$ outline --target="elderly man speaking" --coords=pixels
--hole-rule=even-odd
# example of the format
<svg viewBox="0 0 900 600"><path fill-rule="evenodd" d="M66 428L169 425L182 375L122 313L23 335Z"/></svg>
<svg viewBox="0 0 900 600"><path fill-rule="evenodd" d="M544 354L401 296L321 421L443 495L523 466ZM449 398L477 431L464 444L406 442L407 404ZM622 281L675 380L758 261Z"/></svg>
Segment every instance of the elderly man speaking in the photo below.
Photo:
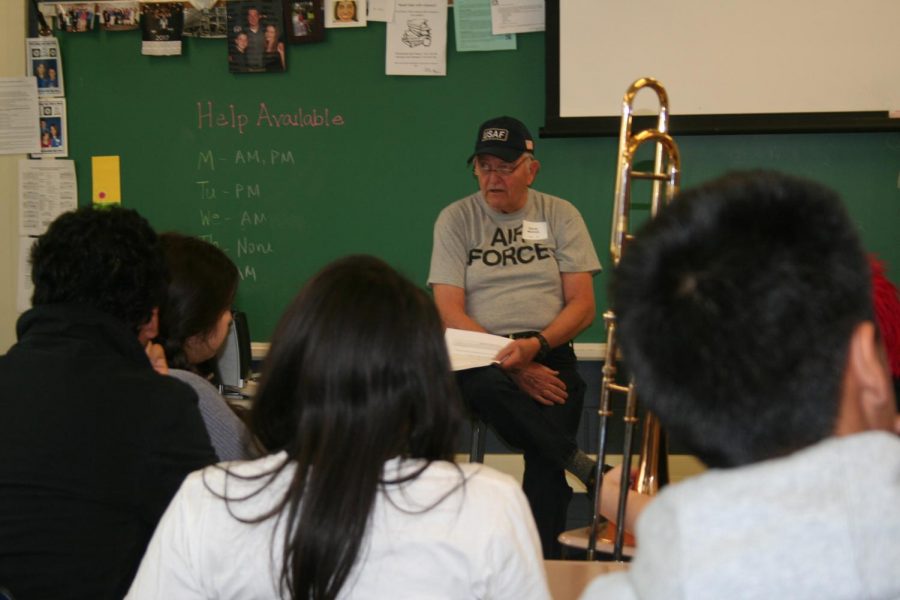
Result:
<svg viewBox="0 0 900 600"><path fill-rule="evenodd" d="M474 152L469 159L479 183L479 191L444 208L436 221L429 282L445 326L507 336L512 340L497 356L500 365L457 372L458 383L466 403L508 443L523 450L525 462L523 486L538 527L546 559L559 556L558 534L565 528L567 507L572 494L563 471L569 470L587 484L596 474L596 463L579 450L575 441L586 386L577 372L572 340L594 320L595 310L592 276L602 268L580 213L570 202L529 188L541 167L534 154L534 140L524 123L506 116L488 120L479 128Z"/></svg>

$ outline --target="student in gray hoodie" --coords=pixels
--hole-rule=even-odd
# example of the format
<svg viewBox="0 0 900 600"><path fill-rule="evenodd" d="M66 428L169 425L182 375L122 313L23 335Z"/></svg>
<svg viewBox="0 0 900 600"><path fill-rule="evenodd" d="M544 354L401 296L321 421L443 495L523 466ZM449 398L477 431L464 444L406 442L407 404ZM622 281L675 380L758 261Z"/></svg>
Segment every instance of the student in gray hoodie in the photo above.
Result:
<svg viewBox="0 0 900 600"><path fill-rule="evenodd" d="M769 172L732 174L680 196L637 234L614 275L611 291L625 361L631 365L642 402L659 416L664 426L710 468L708 472L663 490L637 520L637 554L628 571L595 579L583 598L900 598L900 450L900 431L889 370L873 312L869 267L856 231L836 194L813 183Z"/></svg>

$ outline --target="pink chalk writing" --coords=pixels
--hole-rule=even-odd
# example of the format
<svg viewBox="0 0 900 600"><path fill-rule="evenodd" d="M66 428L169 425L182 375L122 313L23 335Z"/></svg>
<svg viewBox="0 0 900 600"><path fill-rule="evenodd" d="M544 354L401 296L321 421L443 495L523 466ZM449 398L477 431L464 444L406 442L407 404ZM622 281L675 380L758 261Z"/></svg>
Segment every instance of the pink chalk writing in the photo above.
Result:
<svg viewBox="0 0 900 600"><path fill-rule="evenodd" d="M255 119L251 119L251 115L241 110L233 103L218 107L213 101L198 101L196 105L197 129L231 128L243 135L249 127L272 129L281 128L289 129L298 128L343 127L346 123L344 116L327 107L323 108L318 107L308 108L298 107L286 110L278 107L270 106L265 102L260 101L255 112Z"/></svg>

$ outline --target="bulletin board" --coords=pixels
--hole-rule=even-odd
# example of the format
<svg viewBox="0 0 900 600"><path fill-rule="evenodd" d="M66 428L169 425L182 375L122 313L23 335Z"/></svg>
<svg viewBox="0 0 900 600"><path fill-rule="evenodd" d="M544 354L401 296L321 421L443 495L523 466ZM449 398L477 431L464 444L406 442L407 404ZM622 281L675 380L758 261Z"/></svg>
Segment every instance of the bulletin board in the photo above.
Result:
<svg viewBox="0 0 900 600"><path fill-rule="evenodd" d="M158 231L175 230L204 237L222 247L238 266L242 277L236 303L247 314L253 340L267 342L283 309L307 279L334 258L354 253L375 254L424 287L427 278L434 220L445 205L477 189L467 162L479 122L504 113L520 118L537 134L545 122L545 38L543 33L519 35L515 51L455 52L451 17L446 77L393 77L385 75L385 24L328 32L323 43L288 46L286 73L234 74L227 71L227 45L223 40L187 39L182 57L141 56L139 32L58 33L65 69L71 158L76 162L80 204L91 199L91 156L120 156L122 203L143 213ZM695 184L733 169L772 168L819 180L843 195L869 249L888 261L890 277L899 280L900 254L896 234L900 216L900 132L843 134L696 136L681 138L684 186ZM608 138L538 138L535 152L542 166L534 187L570 200L583 214L606 271L595 278L599 316L605 307L609 267L608 245L615 173L616 140ZM600 317L577 341L598 343L606 339ZM619 98L629 82L609 82L609 93Z"/></svg>

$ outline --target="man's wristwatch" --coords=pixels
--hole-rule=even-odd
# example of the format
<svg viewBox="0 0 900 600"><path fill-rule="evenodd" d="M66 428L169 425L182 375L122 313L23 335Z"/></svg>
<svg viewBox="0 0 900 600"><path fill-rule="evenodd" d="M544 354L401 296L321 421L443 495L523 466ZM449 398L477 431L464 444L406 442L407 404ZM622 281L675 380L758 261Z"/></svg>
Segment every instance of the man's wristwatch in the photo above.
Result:
<svg viewBox="0 0 900 600"><path fill-rule="evenodd" d="M532 336L537 338L540 344L540 348L538 352L535 357L536 360L544 359L551 350L551 348L548 342L544 336L541 333L537 332Z"/></svg>

